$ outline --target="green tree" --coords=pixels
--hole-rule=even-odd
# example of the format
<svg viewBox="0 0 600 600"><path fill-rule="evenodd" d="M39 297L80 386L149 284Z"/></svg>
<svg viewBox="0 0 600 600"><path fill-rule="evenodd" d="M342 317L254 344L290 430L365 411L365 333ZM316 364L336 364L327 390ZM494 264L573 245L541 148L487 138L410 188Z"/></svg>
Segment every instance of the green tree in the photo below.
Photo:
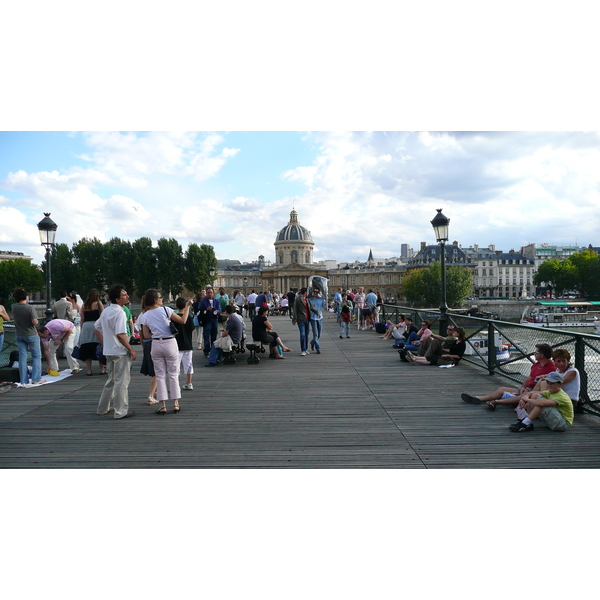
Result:
<svg viewBox="0 0 600 600"><path fill-rule="evenodd" d="M427 268L413 271L406 276L403 283L403 293L408 302L419 302L431 307L437 307L441 302L441 262L435 262ZM468 267L455 266L446 267L446 301L449 307L460 307L472 290L472 272Z"/></svg>
<svg viewBox="0 0 600 600"><path fill-rule="evenodd" d="M105 244L105 250L108 258L107 263L106 281L108 285L119 283L125 286L126 290L132 295L134 294L134 280L135 276L134 253L131 242L114 237Z"/></svg>
<svg viewBox="0 0 600 600"><path fill-rule="evenodd" d="M583 250L562 261L564 263L573 265L577 271L575 288L581 296L589 296L589 291L588 290L591 284L593 286L590 271L595 264L600 260L600 257L594 252L590 250Z"/></svg>
<svg viewBox="0 0 600 600"><path fill-rule="evenodd" d="M151 239L147 237L143 237L134 241L132 245L133 257L133 262L135 269L135 291L140 298L148 288L158 288L157 258Z"/></svg>
<svg viewBox="0 0 600 600"><path fill-rule="evenodd" d="M186 288L193 292L197 292L203 287L212 283L210 272L211 268L216 268L217 264L217 260L214 252L214 248L210 245L203 244L199 246L196 244L190 244L187 249L184 258L184 283Z"/></svg>
<svg viewBox="0 0 600 600"><path fill-rule="evenodd" d="M562 260L552 259L545 261L539 266L533 280L536 285L546 284L557 296L570 291L576 291L582 296L597 296L599 289L597 274L600 267L600 258L594 251L584 250Z"/></svg>
<svg viewBox="0 0 600 600"><path fill-rule="evenodd" d="M21 287L30 293L40 291L45 289L45 275L37 265L31 264L28 260L19 258L19 259L0 261L0 298L9 305L12 301L12 292L17 287Z"/></svg>
<svg viewBox="0 0 600 600"><path fill-rule="evenodd" d="M540 264L533 278L534 285L540 286L545 282L549 288L555 289L559 280L560 262L558 259L549 259Z"/></svg>
<svg viewBox="0 0 600 600"><path fill-rule="evenodd" d="M158 263L158 279L163 293L176 297L179 295L183 287L184 271L184 262L182 248L175 238L161 238L158 240L156 252Z"/></svg>
<svg viewBox="0 0 600 600"><path fill-rule="evenodd" d="M77 266L77 287L82 297L85 298L88 291L92 288L103 290L107 283L108 259L105 246L100 240L95 237L91 239L87 238L83 238L72 247L74 259Z"/></svg>
<svg viewBox="0 0 600 600"><path fill-rule="evenodd" d="M52 287L53 295L56 299L61 291L69 291L77 290L77 267L75 263L73 254L67 244L62 243L54 246L51 252L51 265ZM42 263L42 270L45 274L46 265L44 260Z"/></svg>

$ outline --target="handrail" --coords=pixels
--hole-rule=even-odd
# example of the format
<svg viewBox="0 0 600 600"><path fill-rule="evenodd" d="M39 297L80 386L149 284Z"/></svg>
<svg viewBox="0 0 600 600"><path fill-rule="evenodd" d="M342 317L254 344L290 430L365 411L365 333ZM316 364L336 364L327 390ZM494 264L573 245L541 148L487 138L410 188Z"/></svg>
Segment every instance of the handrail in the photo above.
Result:
<svg viewBox="0 0 600 600"><path fill-rule="evenodd" d="M462 360L479 368L487 370L489 375L499 375L520 385L527 377L532 363L536 344L547 343L553 348L566 348L571 355L573 364L579 370L581 385L578 412L584 411L600 415L600 335L555 328L541 327L459 314L448 311L448 322L466 329L468 352L464 355ZM433 325L440 315L439 310L389 305L382 305L380 319L397 323L400 314L411 317L418 326L426 315ZM503 352L490 351L473 342L483 338L489 340L501 340Z"/></svg>

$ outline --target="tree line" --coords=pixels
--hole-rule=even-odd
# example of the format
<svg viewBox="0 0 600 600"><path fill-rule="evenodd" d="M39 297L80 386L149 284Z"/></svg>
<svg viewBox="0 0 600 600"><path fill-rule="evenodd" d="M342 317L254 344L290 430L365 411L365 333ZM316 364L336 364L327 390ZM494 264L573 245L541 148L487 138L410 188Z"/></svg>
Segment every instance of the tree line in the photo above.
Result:
<svg viewBox="0 0 600 600"><path fill-rule="evenodd" d="M533 280L536 285L545 285L554 292L554 295L562 295L566 292L574 292L583 297L590 299L600 299L600 255L590 250L584 250L562 260L554 259L548 259L539 266Z"/></svg>
<svg viewBox="0 0 600 600"><path fill-rule="evenodd" d="M438 261L426 268L411 271L403 280L402 293L408 302L420 302L429 307L438 307L441 301L441 263ZM473 283L472 271L468 268L453 265L446 267L446 302L449 307L460 307L466 299L472 293Z"/></svg>
<svg viewBox="0 0 600 600"><path fill-rule="evenodd" d="M218 266L213 245L191 243L185 251L175 238L160 238L155 246L149 237L142 237L132 242L115 237L104 243L95 237L81 239L70 247L66 244L58 244L53 247L51 255L52 295L56 297L59 291L77 290L84 298L91 288L102 289L116 282L123 284L131 295L141 297L148 288L160 288L165 295L169 294L173 297L180 296L183 286L194 293L212 282L210 271ZM44 289L45 260L42 265L42 286L35 290L31 285L29 291Z"/></svg>

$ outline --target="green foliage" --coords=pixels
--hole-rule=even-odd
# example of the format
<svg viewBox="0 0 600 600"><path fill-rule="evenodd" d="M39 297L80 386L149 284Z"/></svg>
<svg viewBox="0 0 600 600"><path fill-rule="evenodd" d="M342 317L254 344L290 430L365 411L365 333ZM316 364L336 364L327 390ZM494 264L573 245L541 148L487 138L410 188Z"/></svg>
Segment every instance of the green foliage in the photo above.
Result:
<svg viewBox="0 0 600 600"><path fill-rule="evenodd" d="M441 262L436 262L427 268L413 271L406 276L403 282L403 295L410 302L419 302L429 307L437 307L441 302ZM446 268L446 301L449 307L460 307L472 290L472 272L468 267L451 266Z"/></svg>
<svg viewBox="0 0 600 600"><path fill-rule="evenodd" d="M184 284L187 289L195 293L197 292L210 282L210 269L213 264L216 264L216 259L213 247L203 244L201 247L194 243L191 243L185 253L184 260Z"/></svg>
<svg viewBox="0 0 600 600"><path fill-rule="evenodd" d="M31 264L28 260L19 258L19 259L0 261L0 299L9 305L13 302L12 293L15 287L22 287L29 293L40 291L45 289L45 276L38 266Z"/></svg>
<svg viewBox="0 0 600 600"><path fill-rule="evenodd" d="M115 237L105 244L106 248L107 262L106 276L108 285L119 283L125 286L131 296L134 292L134 280L135 276L134 255L133 247L130 241Z"/></svg>
<svg viewBox="0 0 600 600"><path fill-rule="evenodd" d="M541 264L533 278L534 284L539 285L545 284L552 289L555 295L562 295L566 292L577 291L579 295L594 299L600 299L600 257L595 252L584 250L563 260L549 259Z"/></svg>
<svg viewBox="0 0 600 600"><path fill-rule="evenodd" d="M158 276L160 287L163 293L175 297L179 296L183 287L184 271L184 264L182 248L175 238L162 238L158 240L156 252L158 263Z"/></svg>
<svg viewBox="0 0 600 600"><path fill-rule="evenodd" d="M134 241L132 245L133 257L133 262L135 270L135 289L138 296L141 297L147 289L158 287L157 261L157 257L150 238L146 237L142 237Z"/></svg>
<svg viewBox="0 0 600 600"><path fill-rule="evenodd" d="M82 297L86 297L88 291L93 288L101 290L107 285L108 258L105 245L98 239L94 237L93 239L83 238L78 242L73 245L72 250L75 261L77 265L77 289Z"/></svg>
<svg viewBox="0 0 600 600"><path fill-rule="evenodd" d="M52 295L57 299L59 292L64 290L68 292L76 290L78 278L77 271L77 267L74 262L73 253L66 244L62 243L55 245L52 249L51 256ZM42 264L42 269L45 274L45 260Z"/></svg>

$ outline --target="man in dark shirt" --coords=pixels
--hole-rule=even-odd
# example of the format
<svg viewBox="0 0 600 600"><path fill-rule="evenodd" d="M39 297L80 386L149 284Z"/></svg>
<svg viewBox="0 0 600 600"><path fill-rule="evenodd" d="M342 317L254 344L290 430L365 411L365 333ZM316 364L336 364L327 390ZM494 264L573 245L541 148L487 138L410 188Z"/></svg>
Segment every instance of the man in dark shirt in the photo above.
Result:
<svg viewBox="0 0 600 600"><path fill-rule="evenodd" d="M233 345L237 345L243 337L244 322L242 317L237 314L234 306L229 305L225 307L225 311L229 317L225 325L225 329L222 334L222 337L230 336ZM214 367L220 360L224 351L213 346L211 349L208 362L206 366L209 367Z"/></svg>
<svg viewBox="0 0 600 600"><path fill-rule="evenodd" d="M206 290L206 297L200 301L199 310L202 319L203 327L203 352L205 357L209 356L212 343L216 340L218 328L218 315L221 313L219 301L214 298L214 291L211 287Z"/></svg>

